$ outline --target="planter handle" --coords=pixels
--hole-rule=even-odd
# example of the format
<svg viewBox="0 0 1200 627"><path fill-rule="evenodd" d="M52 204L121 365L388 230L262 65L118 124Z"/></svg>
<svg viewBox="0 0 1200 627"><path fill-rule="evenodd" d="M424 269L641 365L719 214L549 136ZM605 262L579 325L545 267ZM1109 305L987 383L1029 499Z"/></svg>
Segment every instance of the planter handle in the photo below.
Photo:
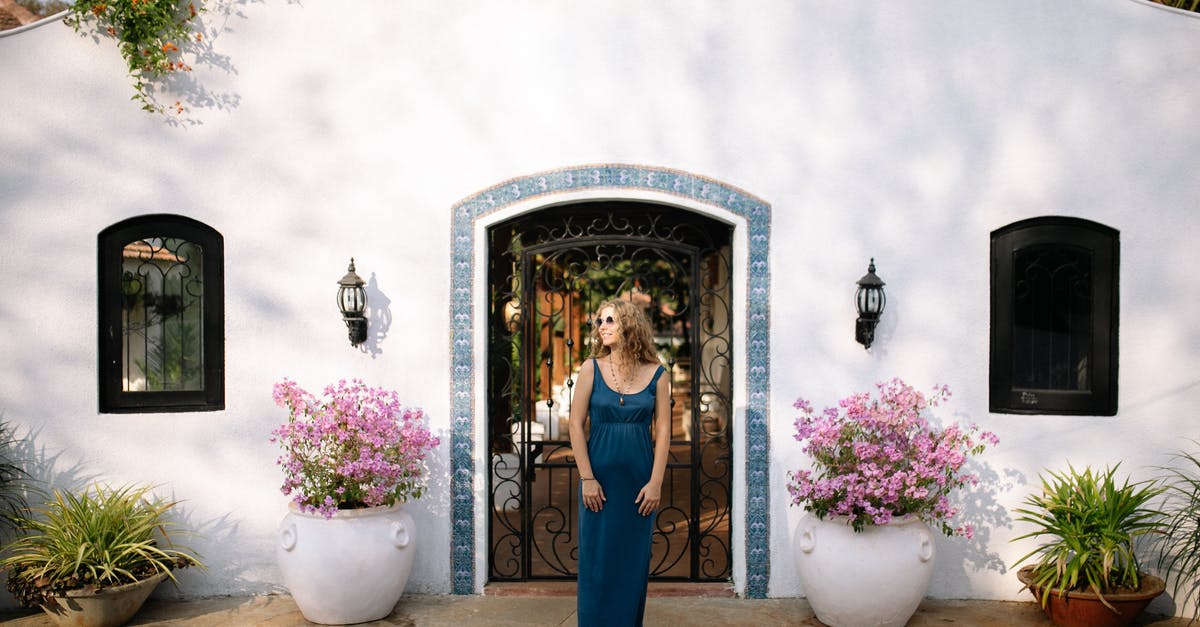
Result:
<svg viewBox="0 0 1200 627"><path fill-rule="evenodd" d="M932 539L926 535L921 538L919 557L921 562L928 562L933 556L933 552L934 552Z"/></svg>
<svg viewBox="0 0 1200 627"><path fill-rule="evenodd" d="M391 530L392 542L397 549L403 549L408 546L410 539L410 535L408 529L402 521L397 520L391 523Z"/></svg>
<svg viewBox="0 0 1200 627"><path fill-rule="evenodd" d="M293 522L280 527L279 534L280 546L286 551L292 551L296 545L297 537L296 525Z"/></svg>
<svg viewBox="0 0 1200 627"><path fill-rule="evenodd" d="M815 548L815 527L801 527L798 540L798 547L805 553L811 553Z"/></svg>

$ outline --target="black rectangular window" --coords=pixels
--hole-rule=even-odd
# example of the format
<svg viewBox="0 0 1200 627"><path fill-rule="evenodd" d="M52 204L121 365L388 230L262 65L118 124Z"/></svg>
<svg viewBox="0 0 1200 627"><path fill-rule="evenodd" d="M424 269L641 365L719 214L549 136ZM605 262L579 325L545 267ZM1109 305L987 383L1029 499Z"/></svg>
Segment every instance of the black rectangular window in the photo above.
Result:
<svg viewBox="0 0 1200 627"><path fill-rule="evenodd" d="M1117 290L1119 243L1117 231L1096 223L1075 218L1045 217L1017 222L992 233L992 282L990 392L990 411L1013 413L1115 415L1117 387Z"/></svg>
<svg viewBox="0 0 1200 627"><path fill-rule="evenodd" d="M200 411L224 409L223 374L222 238L218 232L203 224L179 215L150 215L129 219L105 229L99 236L100 408L102 412Z"/></svg>

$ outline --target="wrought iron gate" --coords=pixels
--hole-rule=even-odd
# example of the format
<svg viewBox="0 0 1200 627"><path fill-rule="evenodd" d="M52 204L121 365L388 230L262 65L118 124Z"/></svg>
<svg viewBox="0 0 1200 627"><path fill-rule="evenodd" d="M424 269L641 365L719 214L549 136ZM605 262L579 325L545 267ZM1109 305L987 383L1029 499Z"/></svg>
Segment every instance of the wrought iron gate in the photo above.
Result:
<svg viewBox="0 0 1200 627"><path fill-rule="evenodd" d="M672 386L671 452L663 488L664 504L655 522L650 575L654 580L727 581L731 573L731 340L730 225L695 214L645 202L590 202L559 206L503 223L489 229L489 337L487 406L489 426L489 577L491 581L575 578L577 559L578 478L566 428L574 382L589 350L590 321L600 303L611 297L627 298L643 306L653 325L660 358L668 368Z"/></svg>

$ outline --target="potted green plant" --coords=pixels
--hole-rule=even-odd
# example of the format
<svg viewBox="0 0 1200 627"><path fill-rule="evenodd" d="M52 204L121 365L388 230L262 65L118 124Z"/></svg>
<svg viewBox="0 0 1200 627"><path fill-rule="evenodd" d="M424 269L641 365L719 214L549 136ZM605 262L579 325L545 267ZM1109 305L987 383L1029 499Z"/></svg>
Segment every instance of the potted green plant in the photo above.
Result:
<svg viewBox="0 0 1200 627"><path fill-rule="evenodd" d="M175 580L174 570L202 564L191 550L174 544L170 537L178 529L167 513L178 503L151 497L151 486L113 488L98 484L81 492L54 490L53 498L30 515L17 520L24 533L7 548L0 563L8 572L7 588L22 605L41 608L58 624L110 627L127 623L157 585L165 579Z"/></svg>
<svg viewBox="0 0 1200 627"><path fill-rule="evenodd" d="M1120 483L1116 478L1119 463L1099 473L1089 467L1080 472L1072 466L1061 472L1048 471L1042 478L1042 490L1026 497L1021 508L1015 509L1020 521L1034 526L1034 530L1011 540L1038 539L1043 543L1015 562L1014 568L1028 561L1032 562L1018 571L1018 578L1034 595L1049 618L1057 625L1099 627L1127 625L1166 587L1162 579L1141 571L1134 543L1141 537L1163 529L1162 513L1149 505L1163 490L1154 480L1132 483L1127 478Z"/></svg>
<svg viewBox="0 0 1200 627"><path fill-rule="evenodd" d="M797 400L796 440L804 443L803 451L812 459L811 468L791 472L788 488L793 504L806 510L795 531L794 554L803 590L819 620L828 625L904 625L916 610L929 587L934 567L934 538L929 526L935 526L947 535L973 536L972 526L951 524L958 511L950 499L957 490L978 484L977 476L965 466L969 458L998 443L998 437L977 427L933 424L927 413L951 395L946 386L936 386L929 397L897 378L877 384L877 397L865 392L852 395L818 414L804 399Z"/></svg>
<svg viewBox="0 0 1200 627"><path fill-rule="evenodd" d="M1172 583L1172 593L1180 606L1191 605L1193 620L1200 619L1200 458L1196 454L1180 451L1173 455L1174 464L1160 469L1159 482L1164 488L1162 506L1165 526L1162 533L1155 536L1158 566Z"/></svg>

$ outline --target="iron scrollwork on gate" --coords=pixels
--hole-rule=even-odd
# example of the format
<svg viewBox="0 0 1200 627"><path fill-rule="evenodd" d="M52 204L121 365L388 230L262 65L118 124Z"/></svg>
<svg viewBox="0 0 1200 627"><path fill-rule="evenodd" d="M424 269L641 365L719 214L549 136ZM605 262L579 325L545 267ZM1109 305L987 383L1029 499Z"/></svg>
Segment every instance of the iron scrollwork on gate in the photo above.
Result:
<svg viewBox="0 0 1200 627"><path fill-rule="evenodd" d="M489 229L488 427L489 431L489 576L490 580L570 579L576 576L578 481L566 428L575 379L589 352L589 322L601 302L612 297L628 298L643 306L653 326L660 357L669 370L672 393L671 452L663 488L664 504L657 517L652 547L651 578L668 580L727 581L731 574L731 364L732 300L730 248L731 227L713 219L654 204L630 202L589 202L561 206L511 220Z"/></svg>

